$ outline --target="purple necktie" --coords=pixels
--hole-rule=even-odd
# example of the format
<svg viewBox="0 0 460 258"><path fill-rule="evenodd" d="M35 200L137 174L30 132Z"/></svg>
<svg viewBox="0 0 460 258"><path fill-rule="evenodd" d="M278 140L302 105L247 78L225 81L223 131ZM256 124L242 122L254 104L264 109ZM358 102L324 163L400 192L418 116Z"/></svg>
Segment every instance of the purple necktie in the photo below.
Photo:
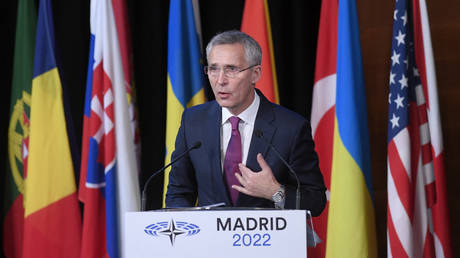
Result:
<svg viewBox="0 0 460 258"><path fill-rule="evenodd" d="M230 187L233 185L240 185L237 179L234 174L239 172L238 164L242 162L242 152L241 137L240 133L238 129L238 125L240 120L241 119L237 117L233 116L229 118L229 120L232 126L232 131L231 136L226 152L224 164L224 170L225 178L231 197L233 203L235 206L238 195L238 191Z"/></svg>

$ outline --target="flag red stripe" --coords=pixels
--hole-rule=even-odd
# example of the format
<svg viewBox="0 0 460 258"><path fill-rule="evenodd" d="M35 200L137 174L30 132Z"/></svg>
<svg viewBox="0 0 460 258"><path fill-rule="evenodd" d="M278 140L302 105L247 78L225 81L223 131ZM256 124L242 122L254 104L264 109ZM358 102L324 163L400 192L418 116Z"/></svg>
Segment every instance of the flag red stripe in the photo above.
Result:
<svg viewBox="0 0 460 258"><path fill-rule="evenodd" d="M422 84L425 97L425 101L427 104L428 109L429 107L429 97L428 93L427 88L426 66L425 62L423 37L420 10L419 0L412 0L413 6L413 12L414 40L415 56L417 67L419 71L420 77Z"/></svg>
<svg viewBox="0 0 460 258"><path fill-rule="evenodd" d="M435 184L434 182L426 185L425 184L426 199L427 207L432 208L436 200Z"/></svg>
<svg viewBox="0 0 460 258"><path fill-rule="evenodd" d="M446 183L446 179L444 171L444 160L442 152L439 156L435 157L433 161L433 165L435 173L436 183L435 185L437 198L432 210L433 219L434 227L434 231L442 244L443 252L446 258L452 257L452 248L450 234L450 221L448 209L448 203Z"/></svg>
<svg viewBox="0 0 460 258"><path fill-rule="evenodd" d="M426 258L432 258L436 257L434 247L434 243L432 234L431 234L428 229L425 235L425 241L423 253L423 257Z"/></svg>
<svg viewBox="0 0 460 258"><path fill-rule="evenodd" d="M391 256L396 258L401 258L408 257L408 256L403 247L400 241L398 234L397 234L394 226L393 221L389 207L387 205L387 215L388 219L387 221L388 237L389 245L391 249ZM390 254L387 255L390 256Z"/></svg>
<svg viewBox="0 0 460 258"><path fill-rule="evenodd" d="M425 103L418 106L419 116L421 126L422 125L428 122L427 109L427 104L425 101Z"/></svg>
<svg viewBox="0 0 460 258"><path fill-rule="evenodd" d="M412 189L413 189L411 180L408 176L408 172L406 171L402 161L401 161L398 150L393 140L388 144L388 164L390 168L391 175L394 181L395 186L398 193L399 198L410 220L412 220L413 216L413 193Z"/></svg>
<svg viewBox="0 0 460 258"><path fill-rule="evenodd" d="M422 163L424 164L428 164L428 163L432 162L432 151L431 144L428 143L421 146L422 150L421 149L422 159Z"/></svg>

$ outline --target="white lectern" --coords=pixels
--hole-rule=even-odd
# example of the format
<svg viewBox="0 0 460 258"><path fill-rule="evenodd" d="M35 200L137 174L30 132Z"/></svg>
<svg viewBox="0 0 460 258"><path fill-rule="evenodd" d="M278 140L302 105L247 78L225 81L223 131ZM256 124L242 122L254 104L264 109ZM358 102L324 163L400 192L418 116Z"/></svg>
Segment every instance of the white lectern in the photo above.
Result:
<svg viewBox="0 0 460 258"><path fill-rule="evenodd" d="M128 257L195 258L247 258L262 257L266 258L295 257L307 257L307 210L243 209L233 210L223 209L201 210L176 210L168 210L141 212L128 212L125 217L125 233L123 237L125 244L124 256Z"/></svg>

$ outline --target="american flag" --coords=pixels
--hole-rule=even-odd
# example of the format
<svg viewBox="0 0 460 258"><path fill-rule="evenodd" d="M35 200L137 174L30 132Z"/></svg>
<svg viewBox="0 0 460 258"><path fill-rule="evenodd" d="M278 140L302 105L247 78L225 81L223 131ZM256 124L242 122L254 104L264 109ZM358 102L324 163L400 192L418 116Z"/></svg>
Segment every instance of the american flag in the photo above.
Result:
<svg viewBox="0 0 460 258"><path fill-rule="evenodd" d="M388 145L388 170L387 251L388 257L450 257L451 253L446 198L444 170L442 164L442 140L436 90L436 84L426 8L424 0L397 0L395 6L391 58L391 68L389 82Z"/></svg>

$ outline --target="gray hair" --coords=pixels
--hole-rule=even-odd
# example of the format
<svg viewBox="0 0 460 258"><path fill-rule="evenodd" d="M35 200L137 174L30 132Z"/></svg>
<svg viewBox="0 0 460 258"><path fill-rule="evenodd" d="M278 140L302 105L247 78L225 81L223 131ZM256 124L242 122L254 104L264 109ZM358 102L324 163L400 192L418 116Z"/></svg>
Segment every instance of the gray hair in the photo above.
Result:
<svg viewBox="0 0 460 258"><path fill-rule="evenodd" d="M260 65L262 60L262 53L260 45L251 37L247 34L237 30L229 30L231 31L226 31L218 34L214 36L208 44L206 48L206 54L207 60L209 60L209 56L212 48L217 45L231 44L235 44L239 43L243 46L245 53L245 59L249 65Z"/></svg>

